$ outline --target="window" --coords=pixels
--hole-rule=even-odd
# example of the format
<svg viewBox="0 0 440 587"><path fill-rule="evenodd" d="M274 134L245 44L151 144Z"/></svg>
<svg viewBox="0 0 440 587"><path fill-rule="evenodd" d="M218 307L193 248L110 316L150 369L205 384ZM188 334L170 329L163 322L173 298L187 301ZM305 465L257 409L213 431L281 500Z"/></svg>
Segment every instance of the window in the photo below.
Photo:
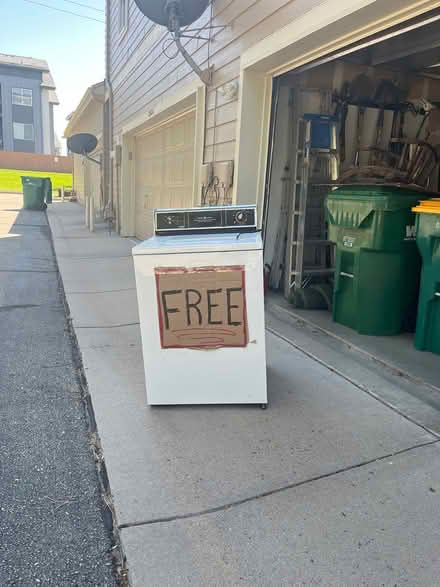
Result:
<svg viewBox="0 0 440 587"><path fill-rule="evenodd" d="M28 89L18 88L12 88L12 103L17 105L32 106L32 90Z"/></svg>
<svg viewBox="0 0 440 587"><path fill-rule="evenodd" d="M125 32L128 26L128 0L119 0L119 30L121 34Z"/></svg>
<svg viewBox="0 0 440 587"><path fill-rule="evenodd" d="M25 140L34 141L34 129L33 124L20 123L14 122L13 125L13 129L14 139L21 140Z"/></svg>

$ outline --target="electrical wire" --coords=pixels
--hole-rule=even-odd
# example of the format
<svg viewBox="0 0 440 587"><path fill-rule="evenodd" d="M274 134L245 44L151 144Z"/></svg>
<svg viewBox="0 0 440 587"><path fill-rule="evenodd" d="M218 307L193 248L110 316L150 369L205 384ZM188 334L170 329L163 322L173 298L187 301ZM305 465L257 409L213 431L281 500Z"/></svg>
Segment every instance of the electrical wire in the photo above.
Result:
<svg viewBox="0 0 440 587"><path fill-rule="evenodd" d="M82 15L78 13L70 11L65 10L58 8L32 0L22 0L28 3L47 8L72 15L85 19L105 24L106 23L102 20L97 19L89 16Z"/></svg>
<svg viewBox="0 0 440 587"><path fill-rule="evenodd" d="M65 2L83 7L87 9L92 10L99 12L104 13L104 9L94 7L90 5L77 2L73 0L62 0Z"/></svg>
<svg viewBox="0 0 440 587"><path fill-rule="evenodd" d="M167 58L171 60L175 58L176 58L179 53L178 49L175 49L175 53L173 55L169 55L167 52L170 46L174 44L174 42L175 42L173 37L169 38L167 38L163 41L162 48L162 52Z"/></svg>
<svg viewBox="0 0 440 587"><path fill-rule="evenodd" d="M207 60L207 65L208 71L210 70L211 66L210 60L211 54L212 32L213 30L210 26L208 35L209 37L208 42L207 53L208 51ZM212 0L210 6L210 18L209 25L211 25L212 27L214 12L213 14L213 10L214 0Z"/></svg>

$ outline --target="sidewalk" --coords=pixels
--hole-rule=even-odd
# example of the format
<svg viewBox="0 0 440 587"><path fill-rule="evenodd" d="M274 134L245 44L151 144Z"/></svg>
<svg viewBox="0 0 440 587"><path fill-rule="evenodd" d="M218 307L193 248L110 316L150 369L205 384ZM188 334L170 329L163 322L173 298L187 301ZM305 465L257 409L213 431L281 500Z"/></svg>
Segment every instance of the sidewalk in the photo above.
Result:
<svg viewBox="0 0 440 587"><path fill-rule="evenodd" d="M126 554L131 584L135 587L189 585L354 585L437 584L440 568L438 549L440 531L436 522L440 492L440 455L437 435L410 416L405 417L291 344L287 335L280 337L272 326L267 333L269 408L217 406L149 408L146 403L136 296L131 250L135 242L106 233L103 226L92 235L83 226L83 209L75 203L55 203L48 210L57 259L81 352L103 449L123 547ZM374 385L387 385L386 377L378 372Z"/></svg>

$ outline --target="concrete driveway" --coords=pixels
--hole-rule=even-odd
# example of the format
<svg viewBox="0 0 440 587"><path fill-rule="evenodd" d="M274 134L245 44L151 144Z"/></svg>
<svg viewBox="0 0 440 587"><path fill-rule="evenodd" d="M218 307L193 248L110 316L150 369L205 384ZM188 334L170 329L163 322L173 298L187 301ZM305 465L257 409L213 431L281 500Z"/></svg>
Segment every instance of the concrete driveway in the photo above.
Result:
<svg viewBox="0 0 440 587"><path fill-rule="evenodd" d="M418 398L396 407L369 389L391 388L397 394L399 379L377 366L363 365L352 352L322 347L319 362L310 350L315 334L270 314L267 318L269 407L266 411L250 406L147 407L146 402L136 296L131 251L134 241L108 234L102 224L93 235L83 227L83 210L78 204L56 203L48 212L54 243L101 438L119 530L133 586L217 585L440 585L439 529L435 517L440 505L440 459L437 409ZM337 356L338 368L331 367Z"/></svg>

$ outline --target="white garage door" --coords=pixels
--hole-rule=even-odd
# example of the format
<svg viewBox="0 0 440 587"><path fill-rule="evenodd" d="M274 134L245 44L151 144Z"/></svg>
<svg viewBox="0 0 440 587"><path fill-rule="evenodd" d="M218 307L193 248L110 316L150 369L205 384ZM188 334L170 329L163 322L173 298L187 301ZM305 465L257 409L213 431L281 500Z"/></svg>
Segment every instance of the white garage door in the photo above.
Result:
<svg viewBox="0 0 440 587"><path fill-rule="evenodd" d="M153 217L152 212L154 208L192 207L194 154L195 112L193 111L158 128L136 138L136 235L140 240L150 237L153 232Z"/></svg>

